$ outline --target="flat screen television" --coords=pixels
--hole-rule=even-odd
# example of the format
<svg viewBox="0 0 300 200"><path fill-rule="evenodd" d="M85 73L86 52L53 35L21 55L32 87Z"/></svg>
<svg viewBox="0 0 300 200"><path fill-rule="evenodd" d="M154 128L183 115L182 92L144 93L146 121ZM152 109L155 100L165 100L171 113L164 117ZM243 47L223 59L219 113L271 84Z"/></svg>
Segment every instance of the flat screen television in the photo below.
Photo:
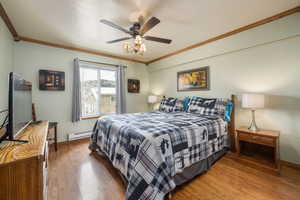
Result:
<svg viewBox="0 0 300 200"><path fill-rule="evenodd" d="M8 119L8 123L6 129L6 134L0 138L0 142L6 140L14 141L16 136L24 130L32 121L32 83L23 79L23 78L15 73L11 72L9 75L9 100ZM20 141L23 142L25 141Z"/></svg>

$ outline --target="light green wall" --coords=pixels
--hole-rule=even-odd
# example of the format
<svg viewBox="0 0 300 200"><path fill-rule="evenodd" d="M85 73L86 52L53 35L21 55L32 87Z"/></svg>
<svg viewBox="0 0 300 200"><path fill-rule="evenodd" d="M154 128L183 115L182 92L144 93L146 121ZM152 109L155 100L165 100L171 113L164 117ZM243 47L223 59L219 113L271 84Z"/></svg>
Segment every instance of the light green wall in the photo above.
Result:
<svg viewBox="0 0 300 200"><path fill-rule="evenodd" d="M71 123L72 81L72 62L75 57L83 59L128 65L127 78L137 78L141 80L141 94L127 94L128 112L138 112L147 110L147 99L148 92L179 97L196 95L203 96L228 97L232 94L240 95L245 92L257 92L267 94L268 98L267 109L257 111L257 123L261 128L276 129L281 131L281 159L300 164L300 58L300 13L276 21L200 47L160 61L153 63L148 66L106 58L88 54L23 42L13 43L10 35L1 21L0 26L1 30L0 35L0 73L1 77L0 92L7 90L7 75L12 69L12 64L14 59L14 70L24 76L24 78L33 81L33 100L36 104L38 118L59 122L59 141L66 140L66 135L70 133L89 130L93 127L95 120L86 120L75 124ZM204 92L176 92L176 75L178 71L195 68L210 65L211 73L211 90ZM66 71L66 90L62 92L47 92L38 90L38 69L49 69ZM250 113L242 109L238 104L237 119L237 125L248 125L250 120ZM0 99L0 108L7 105L7 97Z"/></svg>
<svg viewBox="0 0 300 200"><path fill-rule="evenodd" d="M145 65L117 60L79 52L45 46L24 42L16 42L14 50L14 68L16 72L22 75L25 79L33 82L33 101L36 105L36 108L38 119L45 120L55 121L59 122L59 141L67 140L67 134L77 132L92 130L93 127L96 120L84 120L78 123L72 123L71 120L72 85L73 67L73 59L77 57L81 59L116 64L122 64L128 66L126 74L128 78L133 78L140 79L141 83L141 90L139 94L131 94L127 93L127 112L141 112L147 110L147 103L148 87L149 83L148 78L148 73ZM66 86L65 91L40 91L38 88L38 71L41 69L45 69L63 71L65 72L66 80Z"/></svg>
<svg viewBox="0 0 300 200"><path fill-rule="evenodd" d="M298 13L271 23L243 32L228 38L211 43L172 57L150 64L149 68L150 92L155 94L179 97L190 96L228 97L232 94L240 95L245 92L255 92L267 94L267 109L257 111L257 123L261 128L281 130L280 145L281 159L300 164L300 52L300 13ZM211 91L183 92L177 92L176 87L176 79L178 71L196 68L210 65L211 77ZM238 104L237 119L237 125L248 125L250 122L250 112L242 109Z"/></svg>
<svg viewBox="0 0 300 200"><path fill-rule="evenodd" d="M11 72L13 68L13 39L11 35L3 21L1 17L0 20L0 110L2 110L7 109L8 97L8 76L9 72Z"/></svg>

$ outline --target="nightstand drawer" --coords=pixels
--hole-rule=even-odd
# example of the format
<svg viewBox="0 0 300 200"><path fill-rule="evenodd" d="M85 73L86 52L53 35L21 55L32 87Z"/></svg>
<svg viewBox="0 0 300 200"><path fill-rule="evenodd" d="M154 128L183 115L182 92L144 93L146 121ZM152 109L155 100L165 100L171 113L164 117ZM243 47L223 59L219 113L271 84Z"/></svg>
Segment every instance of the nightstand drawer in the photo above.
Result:
<svg viewBox="0 0 300 200"><path fill-rule="evenodd" d="M239 136L239 140L253 143L265 145L269 146L274 147L276 146L276 142L274 138L267 137L263 136L240 132L238 138Z"/></svg>
<svg viewBox="0 0 300 200"><path fill-rule="evenodd" d="M273 138L268 137L260 136L253 135L252 137L253 141L259 144L263 144L268 146L275 147L275 139Z"/></svg>
<svg viewBox="0 0 300 200"><path fill-rule="evenodd" d="M246 133L239 132L238 139L243 141L252 142L252 138L250 134Z"/></svg>

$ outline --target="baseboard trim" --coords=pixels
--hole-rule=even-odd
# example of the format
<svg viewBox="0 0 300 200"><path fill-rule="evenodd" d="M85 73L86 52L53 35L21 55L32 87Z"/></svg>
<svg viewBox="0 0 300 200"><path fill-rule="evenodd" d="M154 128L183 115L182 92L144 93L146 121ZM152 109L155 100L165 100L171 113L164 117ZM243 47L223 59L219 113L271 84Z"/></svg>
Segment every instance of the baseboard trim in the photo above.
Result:
<svg viewBox="0 0 300 200"><path fill-rule="evenodd" d="M58 147L63 145L74 144L78 143L82 143L90 141L90 138L81 138L81 139L69 141L68 140L59 142L57 143ZM50 146L51 147L55 144L53 143L51 143Z"/></svg>
<svg viewBox="0 0 300 200"><path fill-rule="evenodd" d="M300 170L300 164L293 163L286 161L282 160L280 161L281 165L290 167L295 169Z"/></svg>

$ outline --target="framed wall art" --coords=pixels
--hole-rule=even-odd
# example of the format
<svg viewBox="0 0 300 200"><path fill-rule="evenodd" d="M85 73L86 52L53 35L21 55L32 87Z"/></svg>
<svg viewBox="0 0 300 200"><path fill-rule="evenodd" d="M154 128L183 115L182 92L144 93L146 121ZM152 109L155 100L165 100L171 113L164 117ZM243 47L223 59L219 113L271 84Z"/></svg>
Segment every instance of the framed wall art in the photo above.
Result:
<svg viewBox="0 0 300 200"><path fill-rule="evenodd" d="M205 90L209 90L210 88L210 84L209 67L207 66L208 67L203 67L195 69L183 71L177 73L177 91L186 91Z"/></svg>
<svg viewBox="0 0 300 200"><path fill-rule="evenodd" d="M128 79L128 93L139 93L140 91L140 80L134 79Z"/></svg>
<svg viewBox="0 0 300 200"><path fill-rule="evenodd" d="M65 72L48 70L39 70L39 88L40 90L55 91L64 91L65 89Z"/></svg>

